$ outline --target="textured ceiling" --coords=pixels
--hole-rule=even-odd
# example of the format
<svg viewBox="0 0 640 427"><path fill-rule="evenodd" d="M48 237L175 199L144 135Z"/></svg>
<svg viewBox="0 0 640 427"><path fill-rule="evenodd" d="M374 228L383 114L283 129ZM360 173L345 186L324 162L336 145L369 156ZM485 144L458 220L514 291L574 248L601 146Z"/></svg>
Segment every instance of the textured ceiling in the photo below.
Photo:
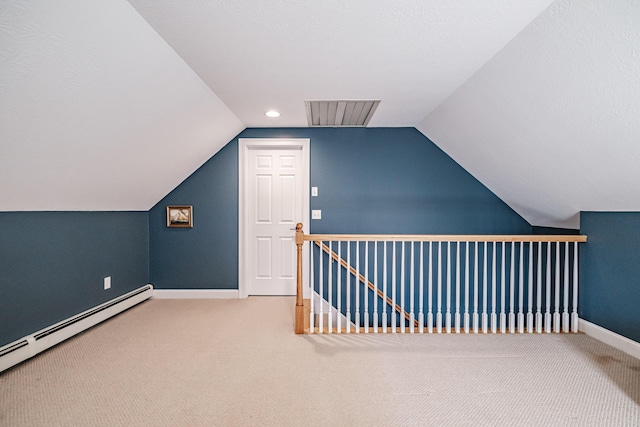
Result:
<svg viewBox="0 0 640 427"><path fill-rule="evenodd" d="M461 0L449 2L438 0L334 0L312 1L283 0L275 1L183 0L130 0L130 2L238 117L249 127L307 126L304 99L378 99L382 101L368 126L415 126L550 4L551 0L508 1L504 0ZM276 121L263 116L268 109L278 109L282 115Z"/></svg>
<svg viewBox="0 0 640 427"><path fill-rule="evenodd" d="M126 1L60 1L0 2L0 210L147 210L203 163L244 127L239 120Z"/></svg>
<svg viewBox="0 0 640 427"><path fill-rule="evenodd" d="M640 211L640 49L640 2L631 0L608 2L597 0L557 1L443 103L417 127L533 225L579 227L579 211Z"/></svg>
<svg viewBox="0 0 640 427"><path fill-rule="evenodd" d="M286 0L202 0L0 1L0 210L147 210L245 127L306 126L304 99L382 99L369 126L415 126L534 225L577 227L580 210L640 210L640 121L640 3L632 0L534 0L522 1L350 0L302 1ZM267 119L263 112L276 108L283 114L277 119Z"/></svg>

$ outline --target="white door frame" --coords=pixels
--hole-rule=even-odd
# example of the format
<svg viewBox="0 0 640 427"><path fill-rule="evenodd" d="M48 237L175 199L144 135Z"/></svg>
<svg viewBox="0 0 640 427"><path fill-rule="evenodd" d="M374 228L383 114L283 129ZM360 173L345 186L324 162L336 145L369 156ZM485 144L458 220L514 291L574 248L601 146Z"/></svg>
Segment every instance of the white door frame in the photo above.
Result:
<svg viewBox="0 0 640 427"><path fill-rule="evenodd" d="M306 138L238 138L238 173L239 177L238 200L239 239L238 244L238 298L248 298L248 288L246 282L247 273L246 266L246 256L249 246L247 231L248 221L246 210L247 183L246 178L248 167L249 149L289 149L302 151L302 188L303 216L300 220L303 224L308 234L310 226L310 150L310 140ZM303 280L309 277L309 266L307 261L303 266ZM303 259L308 259L308 245L303 246Z"/></svg>

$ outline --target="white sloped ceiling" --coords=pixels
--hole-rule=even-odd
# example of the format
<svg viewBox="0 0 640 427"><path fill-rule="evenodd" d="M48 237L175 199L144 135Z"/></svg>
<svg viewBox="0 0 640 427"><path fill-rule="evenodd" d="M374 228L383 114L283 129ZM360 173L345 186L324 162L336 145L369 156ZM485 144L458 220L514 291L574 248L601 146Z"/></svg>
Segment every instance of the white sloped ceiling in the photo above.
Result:
<svg viewBox="0 0 640 427"><path fill-rule="evenodd" d="M558 0L416 127L533 224L545 226L579 227L579 211L640 211L640 37L640 2L632 0L601 1L597 0Z"/></svg>
<svg viewBox="0 0 640 427"><path fill-rule="evenodd" d="M128 0L140 13L248 127L307 126L304 100L331 99L378 99L382 100L368 126L415 126L550 4L552 0L455 0L333 0L311 1L286 0L270 1L246 0ZM276 120L265 117L263 112L276 108L282 115Z"/></svg>
<svg viewBox="0 0 640 427"><path fill-rule="evenodd" d="M148 210L245 127L307 126L304 99L382 99L368 126L415 126L533 225L577 227L580 210L640 210L640 49L640 2L629 0L530 0L517 2L502 0L442 2L438 0L268 1L185 0L35 1L0 1L0 210ZM276 120L265 118L264 111L275 108L283 114Z"/></svg>
<svg viewBox="0 0 640 427"><path fill-rule="evenodd" d="M147 210L196 169L245 126L191 69L125 0L93 1L41 1L15 2L0 2L0 211L43 210Z"/></svg>

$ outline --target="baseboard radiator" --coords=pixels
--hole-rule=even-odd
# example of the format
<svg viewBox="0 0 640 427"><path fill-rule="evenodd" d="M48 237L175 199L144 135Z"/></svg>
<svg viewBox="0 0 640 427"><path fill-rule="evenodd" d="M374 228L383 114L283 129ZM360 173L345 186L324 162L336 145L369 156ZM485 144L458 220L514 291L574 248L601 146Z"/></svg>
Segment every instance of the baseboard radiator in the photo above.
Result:
<svg viewBox="0 0 640 427"><path fill-rule="evenodd" d="M148 284L142 287L83 312L34 333L28 336L8 344L0 348L0 372L36 355L57 344L139 303L153 296L153 286Z"/></svg>

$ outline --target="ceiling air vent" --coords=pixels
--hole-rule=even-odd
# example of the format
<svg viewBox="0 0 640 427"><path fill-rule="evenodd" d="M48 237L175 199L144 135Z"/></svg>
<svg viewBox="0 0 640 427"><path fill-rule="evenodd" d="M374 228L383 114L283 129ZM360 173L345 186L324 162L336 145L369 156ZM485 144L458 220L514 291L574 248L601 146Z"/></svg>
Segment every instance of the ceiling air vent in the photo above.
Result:
<svg viewBox="0 0 640 427"><path fill-rule="evenodd" d="M366 127L379 104L381 100L306 100L305 104L308 123L310 127Z"/></svg>

